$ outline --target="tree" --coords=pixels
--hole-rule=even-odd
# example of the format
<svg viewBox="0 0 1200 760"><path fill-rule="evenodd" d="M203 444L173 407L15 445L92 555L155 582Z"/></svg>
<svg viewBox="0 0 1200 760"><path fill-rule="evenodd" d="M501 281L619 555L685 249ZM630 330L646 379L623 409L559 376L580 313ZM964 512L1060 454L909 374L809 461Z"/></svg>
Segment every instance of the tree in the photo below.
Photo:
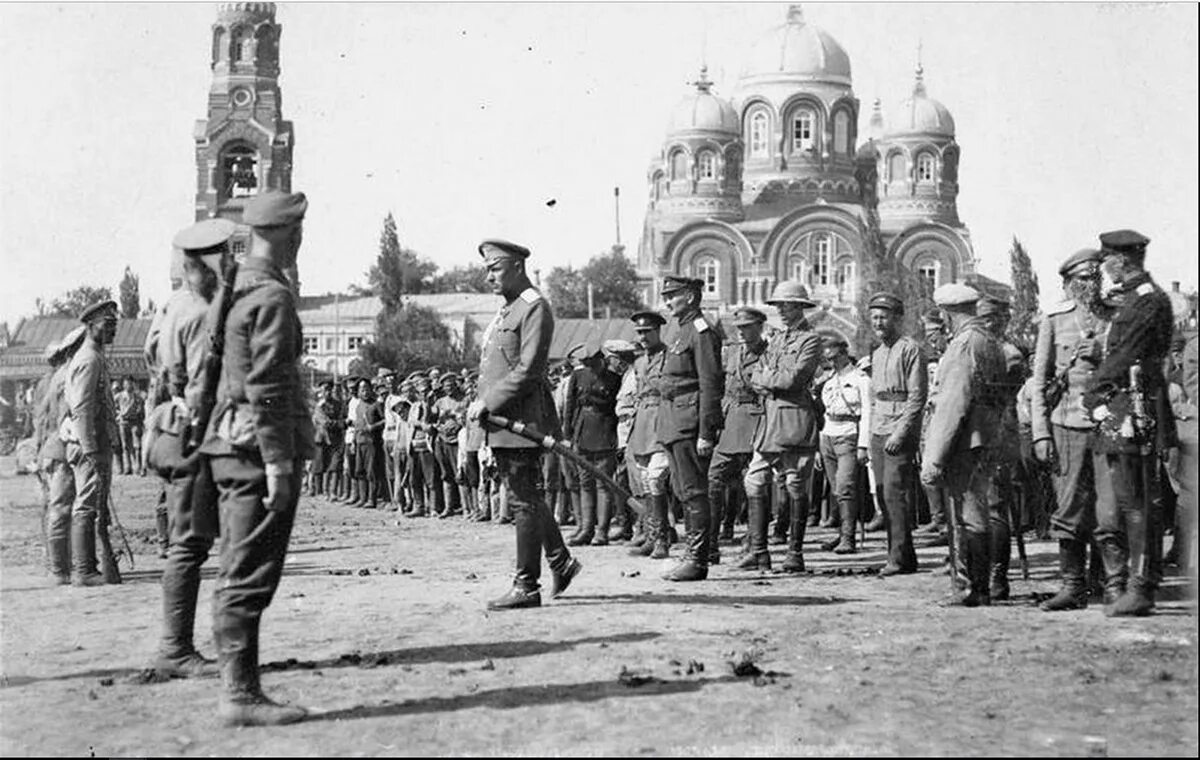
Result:
<svg viewBox="0 0 1200 760"><path fill-rule="evenodd" d="M566 267L555 267L550 270L545 279L547 295L552 305L556 316L564 318L587 317L586 285L581 271L568 266Z"/></svg>
<svg viewBox="0 0 1200 760"><path fill-rule="evenodd" d="M458 292L473 293L491 293L491 288L486 281L487 271L483 266L461 266L436 274L431 284L430 291L437 293L454 293Z"/></svg>
<svg viewBox="0 0 1200 760"><path fill-rule="evenodd" d="M52 301L47 310L47 316L78 317L86 307L103 300L110 300L112 297L110 288L81 285L67 292L63 296Z"/></svg>
<svg viewBox="0 0 1200 760"><path fill-rule="evenodd" d="M398 309L404 295L428 291L437 268L436 264L418 257L416 253L400 245L394 216L389 212L385 218L380 240L380 247L376 262L367 273L368 285L372 293L380 297L385 309Z"/></svg>
<svg viewBox="0 0 1200 760"><path fill-rule="evenodd" d="M1011 273L1014 290L1011 308L1012 317L1008 330L1008 339L1019 348L1031 350L1035 344L1038 325L1039 307L1039 286L1037 276L1033 271L1030 258L1019 239L1014 235L1010 251Z"/></svg>
<svg viewBox="0 0 1200 760"><path fill-rule="evenodd" d="M124 271L122 279L119 285L119 295L120 317L127 319L136 319L140 313L139 300L139 278L128 265Z"/></svg>
<svg viewBox="0 0 1200 760"><path fill-rule="evenodd" d="M403 375L413 371L435 366L445 369L458 369L466 365L461 351L453 345L450 330L441 320L437 311L431 308L408 303L397 309L384 309L376 318L375 339L361 346L360 355L367 372L373 372L380 367L390 368Z"/></svg>
<svg viewBox="0 0 1200 760"><path fill-rule="evenodd" d="M547 294L557 316L567 318L589 317L587 291L590 283L593 290L593 305L599 314L609 313L613 316L625 317L645 307L641 295L634 266L625 256L623 246L614 246L610 251L593 256L582 269L576 270L570 267L554 267L546 277Z"/></svg>

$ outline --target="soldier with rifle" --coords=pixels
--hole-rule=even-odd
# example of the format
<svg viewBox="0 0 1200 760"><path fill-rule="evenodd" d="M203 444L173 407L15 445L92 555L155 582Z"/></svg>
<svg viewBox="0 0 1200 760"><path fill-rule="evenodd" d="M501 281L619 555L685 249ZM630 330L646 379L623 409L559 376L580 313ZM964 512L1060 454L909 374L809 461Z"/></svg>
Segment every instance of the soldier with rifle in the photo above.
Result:
<svg viewBox="0 0 1200 760"><path fill-rule="evenodd" d="M538 444L516 434L487 425L487 416L493 413L557 433L558 421L545 374L554 325L550 305L530 282L525 265L531 251L524 247L504 240L486 240L478 246L492 290L506 301L483 335L477 399L468 407L467 417L484 425L487 446L492 450L499 476L503 479L516 528L516 571L511 591L489 602L487 608L497 610L536 607L542 605L539 582L543 546L552 572L551 598L563 593L583 566L570 555L554 517L544 501L541 482L541 449Z"/></svg>
<svg viewBox="0 0 1200 760"><path fill-rule="evenodd" d="M60 436L66 444L66 454L75 475L75 501L72 513L71 528L72 584L79 586L92 586L122 582L108 533L110 518L110 489L113 461L113 448L117 435L115 409L104 350L115 337L118 311L116 301L106 300L91 305L82 312L80 319L86 326L87 334L68 365L66 387L67 414L60 428ZM101 572L97 573L97 548Z"/></svg>
<svg viewBox="0 0 1200 760"><path fill-rule="evenodd" d="M1097 446L1104 455L1104 467L1097 474L1097 527L1095 534L1102 551L1106 576L1106 588L1117 598L1104 609L1107 616L1145 616L1154 610L1154 595L1161 578L1161 546L1159 460L1173 459L1178 453L1178 440L1163 373L1164 360L1169 352L1174 320L1170 300L1143 268L1149 238L1129 229L1100 234L1102 271L1116 287L1117 304L1105 342L1104 355L1083 396L1083 405L1097 426Z"/></svg>
<svg viewBox="0 0 1200 760"><path fill-rule="evenodd" d="M280 580L298 503L304 461L314 454L313 431L300 372L303 337L292 288L285 273L295 268L307 203L303 194L269 190L247 201L242 220L252 228L249 252L234 281L224 331L224 350L217 393L201 451L210 458L213 477L219 492L221 524L220 564L213 607L214 631L222 684L217 714L225 725L270 725L294 722L307 715L303 708L277 704L262 694L259 670L259 635L262 614L271 602ZM202 393L198 421L204 420L205 397Z"/></svg>
<svg viewBox="0 0 1200 760"><path fill-rule="evenodd" d="M226 219L205 219L177 233L172 245L182 251L185 286L173 294L161 312L144 352L152 370L170 398L151 413L148 460L166 482L169 544L162 579L163 603L163 633L154 669L175 677L211 676L217 673L216 662L202 656L194 646L194 625L202 567L219 532L217 494L207 459L196 455L185 462L183 455L196 447L204 420L193 416L210 410L221 356L212 352L212 327L220 327L220 314L214 315L215 323L208 324L210 304L216 299L218 308L227 310L230 300L229 290L237 269L228 245L237 225ZM170 447L178 452L175 456L163 455Z"/></svg>

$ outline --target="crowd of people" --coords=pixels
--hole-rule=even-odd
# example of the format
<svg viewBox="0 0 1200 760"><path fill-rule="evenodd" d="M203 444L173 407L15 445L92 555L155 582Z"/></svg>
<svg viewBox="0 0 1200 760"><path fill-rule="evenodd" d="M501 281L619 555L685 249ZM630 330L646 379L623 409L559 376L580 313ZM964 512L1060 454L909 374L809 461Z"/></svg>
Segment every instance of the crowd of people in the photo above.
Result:
<svg viewBox="0 0 1200 760"><path fill-rule="evenodd" d="M1041 605L1048 612L1085 608L1095 591L1111 616L1151 615L1163 572L1162 535L1174 522L1173 562L1195 565L1197 344L1176 340L1170 302L1143 268L1149 240L1127 229L1100 236L1101 247L1073 253L1059 268L1068 300L1045 313L1033 352L1008 343L1009 303L954 282L939 287L917 338L901 334L906 304L894 294L880 291L867 301L874 349L856 360L842 335L812 327L805 313L816 307L801 282L781 281L766 301L783 323L771 328L766 311L745 305L733 311L734 342L701 311L702 281L667 275L660 290L666 313L645 310L630 317L637 341L611 340L574 346L562 362L549 363L553 311L525 273L529 249L498 239L479 245L488 282L504 302L483 336L479 371L379 372L321 383L313 396L299 372L303 339L287 274L295 265L307 203L302 194L267 191L247 202L243 222L252 228L250 253L239 263L231 255L232 222L211 218L178 233L186 282L156 316L145 346L152 382L144 413L131 383L118 390L108 377L103 351L115 333L117 305L109 300L85 309L80 327L46 351L51 370L38 386L35 434L47 506L47 561L57 583L90 586L121 581L107 533L111 473L151 469L164 482L157 513L163 545L163 639L154 667L173 676L221 674L220 715L230 726L300 721L305 711L267 699L258 681L258 628L281 577L300 495L353 507L391 509L404 518L449 517L514 525L516 560L512 588L487 604L496 611L540 606L542 553L551 567L550 597L562 595L583 570L572 548L624 542L636 557L680 559L662 575L669 582L704 582L713 564L760 572L774 568L770 544L786 545L781 572L806 572L806 529L818 525L837 529L818 551L853 556L867 531L886 535L885 578L919 571L913 537L946 547L953 603L972 608L1008 598L1011 545L1031 529L1058 540L1061 589ZM218 538L222 541L213 616L218 662L202 657L192 639L201 568ZM739 523L746 525L737 556L722 556Z"/></svg>

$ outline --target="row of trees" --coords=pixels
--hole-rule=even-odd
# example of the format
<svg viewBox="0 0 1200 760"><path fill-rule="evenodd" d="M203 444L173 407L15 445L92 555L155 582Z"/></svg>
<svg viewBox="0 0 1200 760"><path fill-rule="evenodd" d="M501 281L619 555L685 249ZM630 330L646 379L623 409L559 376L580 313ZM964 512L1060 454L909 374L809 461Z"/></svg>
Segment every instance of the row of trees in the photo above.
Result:
<svg viewBox="0 0 1200 760"><path fill-rule="evenodd" d="M40 298L34 300L38 316L63 317L77 317L88 306L99 301L113 299L110 287L81 285L48 302ZM118 301L120 317L127 319L133 319L153 314L155 305L152 299L148 300L144 311L140 305L139 278L128 265L118 286Z"/></svg>

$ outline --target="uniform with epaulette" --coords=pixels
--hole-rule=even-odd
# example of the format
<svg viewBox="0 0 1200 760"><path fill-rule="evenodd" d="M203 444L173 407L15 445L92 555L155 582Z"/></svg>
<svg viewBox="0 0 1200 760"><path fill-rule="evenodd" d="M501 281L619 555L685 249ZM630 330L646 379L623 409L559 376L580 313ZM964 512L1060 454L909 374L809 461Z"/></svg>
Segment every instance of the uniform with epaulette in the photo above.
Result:
<svg viewBox="0 0 1200 760"><path fill-rule="evenodd" d="M235 276L224 332L224 352L213 412L201 451L208 456L220 496L221 541L218 577L213 606L213 622L223 688L217 709L225 725L264 725L295 722L306 714L302 708L275 704L261 692L258 661L260 624L280 582L298 504L305 460L315 453L314 436L304 383L300 375L303 336L293 291L284 269L295 263L307 201L303 194L266 191L246 202L242 221L252 228L249 253Z"/></svg>
<svg viewBox="0 0 1200 760"><path fill-rule="evenodd" d="M117 436L117 426L104 347L110 344L115 334L117 319L116 302L103 301L86 308L80 318L89 331L69 363L66 378L66 412L60 432L75 478L75 501L72 511L71 530L72 582L77 585L100 585L105 582L120 583L120 575L108 544L109 502L111 485L113 446ZM97 572L97 542L100 546L101 573Z"/></svg>
<svg viewBox="0 0 1200 760"><path fill-rule="evenodd" d="M1169 350L1174 322L1170 300L1142 267L1148 238L1127 229L1100 235L1103 265L1119 279L1119 301L1105 339L1104 355L1083 397L1083 405L1097 425L1096 447L1105 454L1107 474L1097 477L1097 527L1095 534L1103 554L1108 587L1117 590L1128 580L1126 591L1105 611L1113 616L1148 615L1154 608L1154 593L1161 579L1161 546L1159 460L1178 444L1174 416L1170 410L1163 365Z"/></svg>
<svg viewBox="0 0 1200 760"><path fill-rule="evenodd" d="M811 392L811 384L819 368L822 339L813 331L804 317L803 310L815 307L804 286L794 281L784 281L777 285L767 303L781 310L787 330L770 338L764 354L750 375L750 386L764 397L764 412L758 422L753 440L754 453L743 478L752 521L750 553L755 562L738 564L744 569L771 569L770 558L766 543L765 517L771 482L783 481L790 503L790 526L787 554L782 569L786 572L804 572L803 543L808 518L812 471L818 447L819 425L816 404Z"/></svg>
<svg viewBox="0 0 1200 760"><path fill-rule="evenodd" d="M534 426L546 435L559 435L558 418L545 374L554 325L552 310L539 291L531 285L523 267L530 250L507 241L489 240L479 246L480 255L505 302L483 334L477 399L468 410L468 415L484 420L487 445L492 449L499 475L504 480L516 530L516 570L511 591L487 604L492 609L513 609L540 606L541 554L545 551L553 576L552 597L562 593L582 567L572 558L541 490L541 446L510 431L487 426L487 414L494 414Z"/></svg>
<svg viewBox="0 0 1200 760"><path fill-rule="evenodd" d="M1084 570L1087 545L1096 525L1096 478L1107 470L1103 454L1095 445L1094 424L1083 407L1082 398L1103 356L1103 337L1108 329L1108 311L1098 300L1100 251L1082 248L1066 259L1058 269L1067 291L1080 294L1047 310L1039 327L1030 380L1030 427L1034 450L1050 467L1056 503L1051 519L1051 537L1058 541L1062 590L1041 606L1048 611L1084 608L1089 595Z"/></svg>
<svg viewBox="0 0 1200 760"><path fill-rule="evenodd" d="M663 366L666 358L666 346L661 339L661 329L666 320L657 312L645 311L634 314L631 318L645 352L635 360L632 370L635 380L632 423L626 445L627 455L634 460L634 480L640 481L640 488L649 506L644 518L646 542L630 551L635 555L661 559L668 557L671 542L668 512L669 462L665 447L658 441L656 430L661 404Z"/></svg>
<svg viewBox="0 0 1200 760"><path fill-rule="evenodd" d="M616 398L622 379L604 366L603 351L599 345L592 345L583 357L585 364L576 370L565 401L563 423L564 437L582 457L606 475L612 477L616 469L617 429ZM607 545L609 526L612 514L612 498L607 489L598 485L596 476L591 470L581 467L578 471L582 523L580 531L568 540L568 545Z"/></svg>
<svg viewBox="0 0 1200 760"><path fill-rule="evenodd" d="M661 397L655 437L666 449L675 495L686 508L688 529L686 555L683 562L663 576L669 581L693 581L706 579L710 553L715 543L715 529L711 524L707 484L708 461L723 424L721 409L724 379L720 356L722 339L718 331L701 313L699 306L703 280L669 275L663 279L662 295L670 301L687 295L688 299L674 314L678 322L678 329L666 352L661 379Z"/></svg>
<svg viewBox="0 0 1200 760"><path fill-rule="evenodd" d="M723 360L725 376L725 392L722 404L724 424L709 467L708 474L713 530L722 529L721 537L731 541L737 510L727 503L727 494L735 495L738 501L746 497L742 477L748 466L753 453L753 438L763 411L763 397L749 383L750 376L758 365L767 347L767 341L762 336L760 326L766 323L766 316L762 311L749 307L735 309L733 321L737 329L757 331L757 340L753 342L742 341L728 346Z"/></svg>
<svg viewBox="0 0 1200 760"><path fill-rule="evenodd" d="M998 513L993 482L997 464L996 447L1003 399L997 394L1005 376L1005 361L999 342L991 332L986 318L975 316L975 306L980 294L968 286L950 282L934 291L935 302L946 310L955 324L955 333L937 367L938 387L928 427L922 463L922 483L944 482L953 507L951 516L955 527L962 525L963 535L954 539L964 558L971 592L958 601L965 606L990 605L991 529Z"/></svg>

